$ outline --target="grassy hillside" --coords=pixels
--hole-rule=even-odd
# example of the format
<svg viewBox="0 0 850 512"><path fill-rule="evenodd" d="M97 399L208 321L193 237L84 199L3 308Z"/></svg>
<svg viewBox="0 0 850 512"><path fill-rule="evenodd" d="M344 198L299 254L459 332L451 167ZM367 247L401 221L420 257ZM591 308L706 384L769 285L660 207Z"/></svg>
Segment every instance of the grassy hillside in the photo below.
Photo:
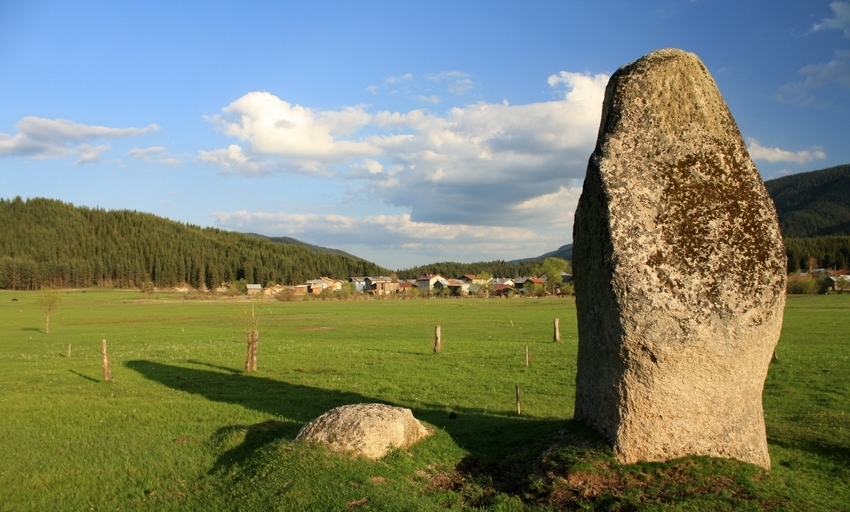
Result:
<svg viewBox="0 0 850 512"><path fill-rule="evenodd" d="M765 186L773 199L778 213L783 236L787 238L799 238L844 235L850 235L850 165L844 165L826 169L787 176L765 182Z"/></svg>
<svg viewBox="0 0 850 512"><path fill-rule="evenodd" d="M376 265L354 257L315 251L308 247L270 241L254 236L178 223L149 214L126 210L110 211L80 207L50 199L30 199L25 201L17 199L0 201L0 289L37 289L43 286L80 288L98 286L135 287L148 280L158 287L171 287L186 283L196 288L217 288L223 283L242 279L252 283L299 283L322 275L342 279L355 275L374 275L388 272Z"/></svg>

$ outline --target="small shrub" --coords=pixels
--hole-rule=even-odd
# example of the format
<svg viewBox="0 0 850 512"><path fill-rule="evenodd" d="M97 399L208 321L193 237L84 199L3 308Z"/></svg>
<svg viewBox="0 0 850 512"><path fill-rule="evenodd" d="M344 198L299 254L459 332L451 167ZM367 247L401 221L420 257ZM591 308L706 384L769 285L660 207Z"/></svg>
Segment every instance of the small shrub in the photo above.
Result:
<svg viewBox="0 0 850 512"><path fill-rule="evenodd" d="M297 299L297 295L294 288L290 287L286 287L274 295L274 298L279 301L284 301L289 302L293 301Z"/></svg>
<svg viewBox="0 0 850 512"><path fill-rule="evenodd" d="M786 288L788 294L817 294L820 290L820 284L817 279L809 275L794 274L788 277L787 287Z"/></svg>

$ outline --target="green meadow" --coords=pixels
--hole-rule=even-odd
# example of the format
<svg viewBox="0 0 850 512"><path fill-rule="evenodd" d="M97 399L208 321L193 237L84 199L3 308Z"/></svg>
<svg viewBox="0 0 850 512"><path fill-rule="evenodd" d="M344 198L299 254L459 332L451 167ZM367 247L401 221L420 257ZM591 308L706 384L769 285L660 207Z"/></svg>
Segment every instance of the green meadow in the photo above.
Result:
<svg viewBox="0 0 850 512"><path fill-rule="evenodd" d="M619 466L604 443L572 420L577 338L573 299L459 299L283 302L218 299L192 295L89 290L64 292L45 333L45 315L36 306L38 292L0 292L0 510L519 510L850 510L850 295L789 296L782 337L765 386L764 405L773 468L769 471L731 460L692 457L668 462ZM382 402L411 408L415 416L432 427L435 434L408 450L398 450L379 461L368 461L293 440L302 425L335 406L360 402ZM246 312L259 315L259 372L244 374ZM100 340L106 339L114 382L103 381ZM434 326L442 325L443 353L433 354ZM552 342L553 319L560 318L562 342ZM521 414L517 414L516 389L521 397Z"/></svg>

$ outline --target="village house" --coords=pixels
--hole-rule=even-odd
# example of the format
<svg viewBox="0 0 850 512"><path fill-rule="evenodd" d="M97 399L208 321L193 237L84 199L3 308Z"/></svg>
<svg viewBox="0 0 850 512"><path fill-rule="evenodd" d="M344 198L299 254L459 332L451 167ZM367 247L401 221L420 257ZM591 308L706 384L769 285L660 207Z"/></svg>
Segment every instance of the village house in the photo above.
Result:
<svg viewBox="0 0 850 512"><path fill-rule="evenodd" d="M378 276L374 277L368 275L365 279L366 291L375 295L385 295L398 292L399 288L398 282L393 282L392 278L385 276Z"/></svg>
<svg viewBox="0 0 850 512"><path fill-rule="evenodd" d="M850 276L842 273L836 273L830 276L826 282L826 291L836 291L841 292L846 291L850 291Z"/></svg>
<svg viewBox="0 0 850 512"><path fill-rule="evenodd" d="M354 285L354 291L359 293L366 291L366 284L365 277L351 277L348 281Z"/></svg>
<svg viewBox="0 0 850 512"><path fill-rule="evenodd" d="M498 278L492 280L493 286L502 286L511 288L515 288L516 284L514 280L510 278Z"/></svg>
<svg viewBox="0 0 850 512"><path fill-rule="evenodd" d="M321 279L314 279L306 282L307 292L314 295L318 295L328 287L327 283Z"/></svg>
<svg viewBox="0 0 850 512"><path fill-rule="evenodd" d="M493 284L492 287L492 292L494 296L501 297L506 297L512 294L515 290L512 285L504 284Z"/></svg>
<svg viewBox="0 0 850 512"><path fill-rule="evenodd" d="M526 278L523 283L522 287L524 294L531 290L535 288L542 288L546 285L546 280L541 278Z"/></svg>
<svg viewBox="0 0 850 512"><path fill-rule="evenodd" d="M338 292L342 290L342 285L344 284L340 281L326 277L320 277L320 280L326 284L326 289L329 289L334 292Z"/></svg>
<svg viewBox="0 0 850 512"><path fill-rule="evenodd" d="M437 283L439 283L439 289L441 289L447 284L447 279L440 274L427 274L417 278L417 285L420 291L424 293L430 291L436 287Z"/></svg>
<svg viewBox="0 0 850 512"><path fill-rule="evenodd" d="M448 279L445 286L449 290L452 295L461 296L463 297L468 295L469 291L470 283L457 279ZM435 283L435 289L438 284L439 283Z"/></svg>

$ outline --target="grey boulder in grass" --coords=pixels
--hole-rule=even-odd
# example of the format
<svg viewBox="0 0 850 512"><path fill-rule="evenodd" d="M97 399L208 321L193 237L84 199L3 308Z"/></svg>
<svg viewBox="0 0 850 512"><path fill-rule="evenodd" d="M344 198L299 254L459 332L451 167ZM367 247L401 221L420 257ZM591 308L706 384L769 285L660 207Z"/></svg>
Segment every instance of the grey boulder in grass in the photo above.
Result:
<svg viewBox="0 0 850 512"><path fill-rule="evenodd" d="M338 407L327 412L305 425L297 435L296 440L306 440L324 444L334 451L348 451L357 453L372 459L382 458L392 449L409 447L430 434L427 428L415 419L410 409L381 404L355 404Z"/></svg>
<svg viewBox="0 0 850 512"><path fill-rule="evenodd" d="M736 125L709 72L696 55L675 49L659 50L617 70L607 85L596 149L590 159L574 223L573 262L579 337L575 416L600 432L612 444L620 462L657 461L692 455L737 458L766 468L770 467L761 397L769 363L780 333L785 300L786 258L774 207Z"/></svg>

